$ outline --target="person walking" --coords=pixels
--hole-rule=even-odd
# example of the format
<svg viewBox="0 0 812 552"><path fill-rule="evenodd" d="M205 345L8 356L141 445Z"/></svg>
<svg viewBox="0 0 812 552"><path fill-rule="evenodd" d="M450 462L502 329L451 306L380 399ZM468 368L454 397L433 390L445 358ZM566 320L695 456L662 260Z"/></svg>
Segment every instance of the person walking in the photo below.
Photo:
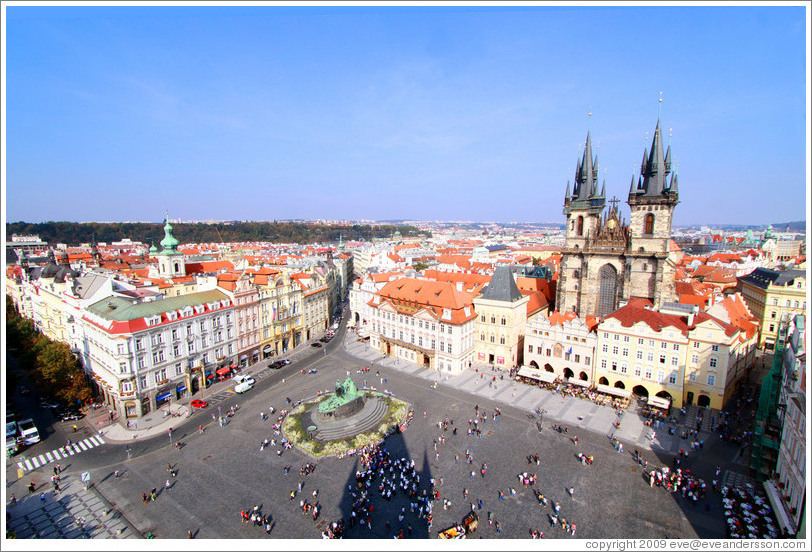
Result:
<svg viewBox="0 0 812 552"><path fill-rule="evenodd" d="M199 424L199 434L203 434L204 430L202 423L200 426Z"/></svg>

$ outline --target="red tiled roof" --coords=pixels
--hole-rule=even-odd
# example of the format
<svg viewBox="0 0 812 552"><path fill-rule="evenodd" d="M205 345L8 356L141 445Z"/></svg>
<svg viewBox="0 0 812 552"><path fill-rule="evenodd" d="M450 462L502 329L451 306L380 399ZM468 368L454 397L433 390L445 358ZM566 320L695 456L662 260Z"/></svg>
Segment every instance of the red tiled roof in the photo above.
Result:
<svg viewBox="0 0 812 552"><path fill-rule="evenodd" d="M421 308L425 309L440 321L445 321L455 324L460 324L476 317L471 294L458 291L451 283L428 280L420 280L412 278L402 278L386 284L380 291L374 295L381 297L381 304L386 301L398 310L413 314ZM451 310L451 319L442 318L444 308ZM368 304L376 307L374 297ZM464 307L469 307L469 314L465 316Z"/></svg>

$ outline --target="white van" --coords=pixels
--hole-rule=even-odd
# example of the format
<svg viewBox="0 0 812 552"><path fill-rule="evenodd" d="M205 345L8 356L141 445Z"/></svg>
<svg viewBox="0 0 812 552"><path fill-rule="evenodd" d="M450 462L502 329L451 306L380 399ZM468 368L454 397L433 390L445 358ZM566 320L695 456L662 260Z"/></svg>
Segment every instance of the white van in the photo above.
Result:
<svg viewBox="0 0 812 552"><path fill-rule="evenodd" d="M239 383L235 386L234 391L237 393L243 393L253 388L253 383L252 383L248 381L244 381Z"/></svg>
<svg viewBox="0 0 812 552"><path fill-rule="evenodd" d="M29 418L17 423L20 435L26 445L34 444L40 442L40 436L33 419Z"/></svg>

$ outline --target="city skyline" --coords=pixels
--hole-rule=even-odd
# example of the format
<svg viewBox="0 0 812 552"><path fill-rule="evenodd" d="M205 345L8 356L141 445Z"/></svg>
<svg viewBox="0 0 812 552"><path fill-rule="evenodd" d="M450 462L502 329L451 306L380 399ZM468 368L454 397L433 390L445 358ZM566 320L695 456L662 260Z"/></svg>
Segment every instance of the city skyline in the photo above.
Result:
<svg viewBox="0 0 812 552"><path fill-rule="evenodd" d="M520 221L563 224L562 200L589 131L607 193L625 202L632 176L639 176L641 151L649 148L658 116L680 177L680 203L675 210L674 225L761 224L805 219L808 200L807 10L799 5L776 7L587 7L559 6L168 7L6 7L5 220L14 221L156 220L168 208L171 218L241 220L330 219Z"/></svg>

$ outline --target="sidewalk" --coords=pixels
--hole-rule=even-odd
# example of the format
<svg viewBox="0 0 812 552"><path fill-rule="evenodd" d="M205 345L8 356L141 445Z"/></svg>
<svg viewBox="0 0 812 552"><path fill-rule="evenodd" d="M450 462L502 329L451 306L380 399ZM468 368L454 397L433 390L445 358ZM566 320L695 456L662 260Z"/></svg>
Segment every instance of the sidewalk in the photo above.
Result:
<svg viewBox="0 0 812 552"><path fill-rule="evenodd" d="M542 421L559 423L568 427L571 434L577 434L577 430L587 430L616 438L629 447L675 455L680 449L689 450L692 440L682 440L678 429L672 437L665 426L658 429L646 426L636 410L631 407L623 413L620 429L613 426L619 415L612 407L573 397L569 397L516 381L508 376L509 370L490 370L490 365L476 364L455 376L442 376L436 371L383 355L370 347L367 341L359 341L354 332L348 330L344 336L344 349L350 354L371 365L382 366L428 380L427 391L431 392L439 384L487 398L524 411L529 415L534 415L538 409L543 413ZM711 432L703 429L697 437L707 442L714 436Z"/></svg>

